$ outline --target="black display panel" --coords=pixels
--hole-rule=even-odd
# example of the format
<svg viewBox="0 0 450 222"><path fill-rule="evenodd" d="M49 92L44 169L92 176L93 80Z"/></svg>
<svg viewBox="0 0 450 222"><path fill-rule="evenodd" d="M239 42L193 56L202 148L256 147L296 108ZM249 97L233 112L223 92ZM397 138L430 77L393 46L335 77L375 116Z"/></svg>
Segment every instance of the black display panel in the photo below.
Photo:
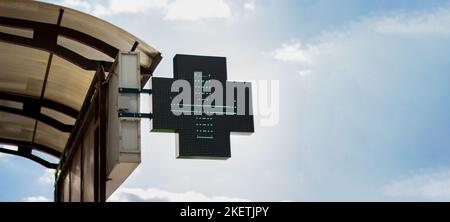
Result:
<svg viewBox="0 0 450 222"><path fill-rule="evenodd" d="M174 79L166 78L153 77L151 82L152 87L153 126L152 131L159 132L174 132L178 133L178 139L177 158L227 158L231 157L230 145L230 132L244 132L249 133L254 132L254 127L253 116L251 112L252 105L251 98L251 83L245 83L227 82L226 57L220 57L198 56L188 55L176 55L173 60L174 70ZM190 101L182 104L184 105L174 105L173 100L181 92L171 92L172 84L177 80L186 80L190 86ZM221 104L217 101L207 105L205 103L211 99L210 95L216 91L216 87L210 87L211 80L217 80L222 84L223 96ZM245 105L245 113L238 112L238 106ZM231 99L227 97L227 84L229 85L228 90L232 90ZM238 99L238 91L244 92L245 96ZM207 108L215 108L214 112ZM239 101L245 101L240 104Z"/></svg>

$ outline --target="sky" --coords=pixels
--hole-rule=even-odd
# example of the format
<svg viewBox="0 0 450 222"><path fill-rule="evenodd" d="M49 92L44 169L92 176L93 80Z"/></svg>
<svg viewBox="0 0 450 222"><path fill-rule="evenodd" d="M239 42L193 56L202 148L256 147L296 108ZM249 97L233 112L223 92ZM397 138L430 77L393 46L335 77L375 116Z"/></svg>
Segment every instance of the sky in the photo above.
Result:
<svg viewBox="0 0 450 222"><path fill-rule="evenodd" d="M256 83L255 133L249 136L231 135L232 158L224 161L175 159L175 134L150 133L148 120L142 120L142 162L121 187L110 197L108 201L450 201L450 87L450 1L426 0L366 0L311 0L295 1L263 0L144 0L121 1L49 0L48 2L74 8L97 16L132 33L163 53L163 59L153 76L172 77L172 59L175 54L217 55L227 57L228 80L252 80ZM0 201L47 201L53 198L52 172L28 160L3 154L0 158ZM261 79L273 84L274 98L264 90L264 83ZM148 96L141 96L142 112L148 112ZM264 101L270 101L268 110L263 107Z"/></svg>

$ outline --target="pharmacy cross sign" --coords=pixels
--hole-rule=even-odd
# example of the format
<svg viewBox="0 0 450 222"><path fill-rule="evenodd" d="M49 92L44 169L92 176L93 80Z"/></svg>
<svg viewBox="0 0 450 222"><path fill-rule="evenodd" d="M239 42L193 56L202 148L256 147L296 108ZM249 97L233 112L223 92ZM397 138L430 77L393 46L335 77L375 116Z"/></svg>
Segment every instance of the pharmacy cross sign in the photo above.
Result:
<svg viewBox="0 0 450 222"><path fill-rule="evenodd" d="M230 144L230 132L250 133L254 132L254 123L252 111L251 90L251 84L246 82L227 82L226 57L217 57L182 55L176 55L173 60L174 68L174 79L168 78L153 77L151 81L152 93L153 125L152 132L178 132L177 158L214 158L225 159L231 157Z"/></svg>

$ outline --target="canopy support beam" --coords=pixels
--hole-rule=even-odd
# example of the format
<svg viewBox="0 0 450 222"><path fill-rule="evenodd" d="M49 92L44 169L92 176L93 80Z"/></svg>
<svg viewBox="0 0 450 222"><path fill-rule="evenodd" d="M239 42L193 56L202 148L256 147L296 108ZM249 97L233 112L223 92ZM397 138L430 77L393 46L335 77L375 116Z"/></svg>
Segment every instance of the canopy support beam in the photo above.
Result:
<svg viewBox="0 0 450 222"><path fill-rule="evenodd" d="M26 108L25 104L23 109L18 109L10 107L0 105L0 111L14 114L31 118L44 123L51 126L52 127L63 132L71 132L73 127L72 125L65 124L53 118L48 116L41 113L40 113L39 109L40 107L39 106L36 112L36 108Z"/></svg>
<svg viewBox="0 0 450 222"><path fill-rule="evenodd" d="M50 162L32 154L31 152L31 148L25 147L21 147L19 146L17 151L8 149L1 147L0 148L0 153L4 153L14 155L23 157L31 160L42 165L43 166L47 168L54 169L58 168L57 167L57 164L53 163Z"/></svg>
<svg viewBox="0 0 450 222"><path fill-rule="evenodd" d="M30 141L24 141L16 139L6 138L0 137L0 143L6 144L15 145L23 147L29 147L29 148L37 150L53 156L56 158L60 158L62 154L58 151L54 149L44 145L36 143L32 144L34 145L32 146Z"/></svg>
<svg viewBox="0 0 450 222"><path fill-rule="evenodd" d="M57 111L71 117L76 118L77 118L79 112L75 109L63 104L50 100L43 98L42 100L38 97L31 96L27 95L0 91L0 99L5 100L17 102L19 102L23 104L23 106L32 106L32 104L37 104L43 107Z"/></svg>

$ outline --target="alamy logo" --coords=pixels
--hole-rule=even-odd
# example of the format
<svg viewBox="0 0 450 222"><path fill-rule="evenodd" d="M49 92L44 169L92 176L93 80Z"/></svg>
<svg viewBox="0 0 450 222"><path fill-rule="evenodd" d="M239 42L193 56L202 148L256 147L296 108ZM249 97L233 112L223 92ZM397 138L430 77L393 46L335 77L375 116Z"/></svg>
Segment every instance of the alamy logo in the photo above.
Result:
<svg viewBox="0 0 450 222"><path fill-rule="evenodd" d="M181 79L174 81L171 87L171 92L179 93L171 100L171 110L173 114L177 116L184 115L206 115L210 116L215 115L254 115L254 105L259 114L261 126L272 126L277 124L279 120L279 82L275 80L268 81L264 80L248 82L227 82L224 84L220 81L215 79L211 79L211 75L198 71L194 73L194 85L192 86L189 81ZM253 88L255 91L251 93ZM191 93L194 93L193 97Z"/></svg>

